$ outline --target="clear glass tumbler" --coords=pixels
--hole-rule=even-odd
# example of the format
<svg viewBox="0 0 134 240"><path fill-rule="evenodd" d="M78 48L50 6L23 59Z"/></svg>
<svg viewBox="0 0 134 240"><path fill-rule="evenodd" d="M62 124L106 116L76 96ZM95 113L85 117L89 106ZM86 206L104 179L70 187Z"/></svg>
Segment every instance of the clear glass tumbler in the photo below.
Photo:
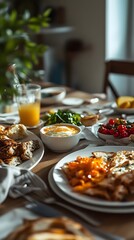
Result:
<svg viewBox="0 0 134 240"><path fill-rule="evenodd" d="M16 98L18 106L18 110L20 119L20 123L21 123L29 127L32 127L38 125L40 122L40 110L41 90L41 86L37 84L33 84L31 83L29 84L17 84L15 88L16 88Z"/></svg>

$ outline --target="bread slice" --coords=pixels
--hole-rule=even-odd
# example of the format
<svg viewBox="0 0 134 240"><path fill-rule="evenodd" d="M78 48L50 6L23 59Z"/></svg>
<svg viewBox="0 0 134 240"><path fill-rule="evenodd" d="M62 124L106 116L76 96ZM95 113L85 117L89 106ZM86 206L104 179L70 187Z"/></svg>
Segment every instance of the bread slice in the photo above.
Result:
<svg viewBox="0 0 134 240"><path fill-rule="evenodd" d="M96 124L99 119L99 115L95 114L96 115L89 115L81 117L81 123L85 126L91 126L95 124Z"/></svg>
<svg viewBox="0 0 134 240"><path fill-rule="evenodd" d="M8 127L6 127L5 132L6 130L6 134L8 137L13 139L16 140L22 139L28 135L28 131L25 125L21 124L15 124L13 125L12 125Z"/></svg>
<svg viewBox="0 0 134 240"><path fill-rule="evenodd" d="M39 144L38 140L29 140L31 141L23 142L18 144L18 150L19 156L20 156L22 161L25 161L31 159L33 155L33 152L40 147Z"/></svg>
<svg viewBox="0 0 134 240"><path fill-rule="evenodd" d="M16 166L20 164L24 161L32 159L33 155L33 153L35 150L40 148L40 146L38 140L32 140L21 142L16 141L10 138L5 135L0 135L0 164L4 164L3 163L10 165Z"/></svg>
<svg viewBox="0 0 134 240"><path fill-rule="evenodd" d="M25 125L21 124L13 124L15 125L7 126L0 125L0 135L5 135L10 138L16 140L22 139L28 135L28 131Z"/></svg>
<svg viewBox="0 0 134 240"><path fill-rule="evenodd" d="M12 166L16 166L21 164L22 162L20 157L18 156L13 156L7 159L4 159L3 161L4 163L9 165Z"/></svg>

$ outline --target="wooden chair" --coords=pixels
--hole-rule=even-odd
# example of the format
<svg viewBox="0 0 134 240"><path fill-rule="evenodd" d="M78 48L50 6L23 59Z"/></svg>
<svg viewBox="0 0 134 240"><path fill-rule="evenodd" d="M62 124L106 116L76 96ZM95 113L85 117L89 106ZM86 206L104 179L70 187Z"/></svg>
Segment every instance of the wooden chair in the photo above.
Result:
<svg viewBox="0 0 134 240"><path fill-rule="evenodd" d="M115 86L113 86L113 85L110 78L110 74L117 74L129 76L134 76L134 61L117 60L109 60L111 61L106 61L105 64L105 68L104 85L103 90L106 95L107 93L108 87L111 90L115 98L116 98L120 96Z"/></svg>

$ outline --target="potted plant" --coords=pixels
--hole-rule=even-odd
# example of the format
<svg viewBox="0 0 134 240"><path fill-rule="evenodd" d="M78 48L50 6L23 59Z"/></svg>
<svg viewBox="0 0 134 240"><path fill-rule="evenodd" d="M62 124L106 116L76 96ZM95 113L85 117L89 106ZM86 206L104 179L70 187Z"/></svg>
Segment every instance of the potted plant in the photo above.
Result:
<svg viewBox="0 0 134 240"><path fill-rule="evenodd" d="M43 55L44 51L46 50L46 46L43 44L38 44L36 40L36 34L40 32L42 28L45 28L49 26L49 15L51 10L49 9L42 14L35 17L30 17L30 12L26 11L20 16L15 9L10 10L8 3L3 0L0 3L0 50L1 59L0 64L0 101L8 101L13 94L13 90L12 85L13 84L15 71L9 71L9 65L15 64L17 68L17 72L19 75L19 82L29 79L26 77L32 74L35 67L38 63L39 57Z"/></svg>

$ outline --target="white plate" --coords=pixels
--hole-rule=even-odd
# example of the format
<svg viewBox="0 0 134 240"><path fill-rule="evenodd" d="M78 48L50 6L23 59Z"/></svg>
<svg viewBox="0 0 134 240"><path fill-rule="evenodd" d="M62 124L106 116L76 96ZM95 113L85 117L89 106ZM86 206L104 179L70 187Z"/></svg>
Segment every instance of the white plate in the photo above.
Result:
<svg viewBox="0 0 134 240"><path fill-rule="evenodd" d="M0 124L15 124L19 123L19 116L18 115L14 115L10 114L11 115L4 116L0 116Z"/></svg>
<svg viewBox="0 0 134 240"><path fill-rule="evenodd" d="M52 108L53 112L55 112L59 110L59 109L62 110L68 110L82 115L82 113L86 111L87 112L88 112L92 114L96 114L96 112L92 110L90 112L90 109L86 107L84 108L70 108L66 106L64 107L60 107L60 106L56 108ZM97 121L98 124L106 121L107 120L107 116L106 118L105 116L101 115L101 119ZM91 126L87 127L85 128L91 128ZM83 124L82 126L84 126Z"/></svg>
<svg viewBox="0 0 134 240"><path fill-rule="evenodd" d="M81 105L84 101L83 99L79 98L66 98L62 100L62 102L64 105L73 106Z"/></svg>
<svg viewBox="0 0 134 240"><path fill-rule="evenodd" d="M24 162L16 167L23 168L30 170L36 166L41 160L44 154L44 146L42 142L38 136L33 133L29 131L28 130L28 135L27 137L23 139L23 141L36 140L38 140L40 146L41 147L33 152L33 156L32 159L29 160Z"/></svg>
<svg viewBox="0 0 134 240"><path fill-rule="evenodd" d="M111 114L115 111L114 110L112 106L113 104L113 102L110 102L106 103L99 103L91 104L87 107L92 111L93 111L97 112L100 111L100 114L110 115Z"/></svg>
<svg viewBox="0 0 134 240"><path fill-rule="evenodd" d="M11 117L18 114L18 112L16 110L15 112L5 113L0 113L0 117Z"/></svg>
<svg viewBox="0 0 134 240"><path fill-rule="evenodd" d="M38 128L40 128L44 126L44 121L40 119L40 121L37 125L30 127L31 126L26 126L28 130L32 130Z"/></svg>
<svg viewBox="0 0 134 240"><path fill-rule="evenodd" d="M0 109L0 117L12 116L13 115L18 114L18 108L16 103L12 104L9 105L5 103L6 104L2 104L1 103L1 108L2 106L3 105L4 108L2 112L2 109Z"/></svg>
<svg viewBox="0 0 134 240"><path fill-rule="evenodd" d="M15 110L14 112L4 113L0 113L0 117L12 117L13 115L13 117L17 115L18 117L18 111Z"/></svg>
<svg viewBox="0 0 134 240"><path fill-rule="evenodd" d="M132 116L127 116L127 121L131 121L129 122L134 123L134 115L130 115Z"/></svg>
<svg viewBox="0 0 134 240"><path fill-rule="evenodd" d="M89 109L91 108L85 107L83 108L72 108L69 110L82 115L85 111L86 112L90 114L96 114L96 111L92 110ZM98 123L105 122L107 119L107 117L103 116L102 115L100 121L99 119L97 123L100 124Z"/></svg>
<svg viewBox="0 0 134 240"><path fill-rule="evenodd" d="M89 146L84 149L79 150L72 153L66 156L62 159L55 165L53 173L53 177L55 182L59 188L61 190L67 195L72 197L72 198L87 204L94 204L100 206L107 206L112 207L117 206L124 207L129 206L133 206L134 208L134 201L130 202L126 202L110 201L103 200L96 197L93 197L82 194L77 193L72 191L72 189L68 182L67 178L66 177L61 168L65 163L73 161L78 157L76 156L81 156L83 157L92 155L92 152L97 151L115 152L123 150L130 150L130 151L134 149L133 147L125 146L103 146L93 147Z"/></svg>
<svg viewBox="0 0 134 240"><path fill-rule="evenodd" d="M134 112L134 108L121 108L117 107L117 105L118 104L114 103L113 102L112 107L116 112L120 113L133 114Z"/></svg>
<svg viewBox="0 0 134 240"><path fill-rule="evenodd" d="M134 213L134 207L127 207L113 206L115 207L100 206L88 203L83 202L79 200L72 198L72 196L68 196L66 193L61 190L60 189L56 184L54 179L53 178L53 167L49 172L48 176L48 180L51 188L54 192L57 195L66 201L74 205L75 206L82 207L82 208L94 211L106 213L118 213L122 214L125 213Z"/></svg>

